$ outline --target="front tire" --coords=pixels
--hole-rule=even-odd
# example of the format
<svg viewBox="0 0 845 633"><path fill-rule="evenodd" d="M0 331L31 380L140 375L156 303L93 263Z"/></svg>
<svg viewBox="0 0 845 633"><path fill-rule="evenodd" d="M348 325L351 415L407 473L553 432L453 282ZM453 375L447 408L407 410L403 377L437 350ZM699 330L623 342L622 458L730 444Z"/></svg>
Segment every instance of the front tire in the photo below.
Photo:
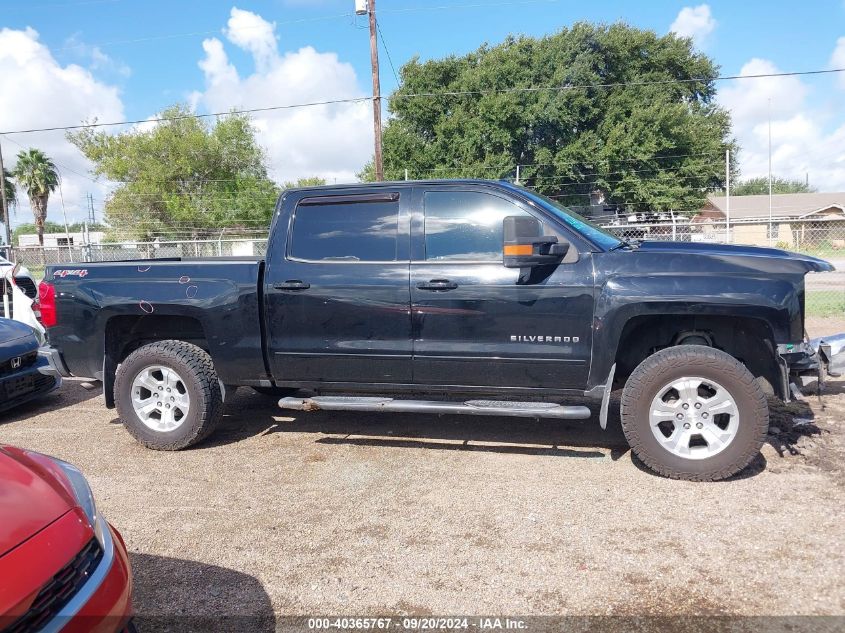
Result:
<svg viewBox="0 0 845 633"><path fill-rule="evenodd" d="M146 345L134 351L118 367L115 385L116 406L125 428L138 441L146 447L157 450L180 450L202 441L214 431L222 417L223 409L222 391L210 356L202 349L185 341L165 340Z"/></svg>
<svg viewBox="0 0 845 633"><path fill-rule="evenodd" d="M634 454L651 469L670 478L700 481L713 481L727 478L744 469L758 454L766 438L769 421L768 405L762 389L748 369L733 357L717 349L696 345L683 345L662 350L645 359L634 371L626 382L621 399L621 420L624 433Z"/></svg>

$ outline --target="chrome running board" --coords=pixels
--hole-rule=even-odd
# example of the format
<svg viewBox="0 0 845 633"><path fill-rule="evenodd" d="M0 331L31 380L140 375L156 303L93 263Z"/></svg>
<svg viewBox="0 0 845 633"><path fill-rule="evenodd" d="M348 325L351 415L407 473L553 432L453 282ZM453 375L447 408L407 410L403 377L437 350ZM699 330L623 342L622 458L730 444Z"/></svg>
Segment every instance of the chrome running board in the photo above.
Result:
<svg viewBox="0 0 845 633"><path fill-rule="evenodd" d="M565 406L554 403L477 400L462 402L406 400L378 397L319 396L307 398L286 397L279 400L279 406L283 409L306 411L350 411L424 413L468 415L495 415L499 416L585 420L590 418L592 414L587 406Z"/></svg>

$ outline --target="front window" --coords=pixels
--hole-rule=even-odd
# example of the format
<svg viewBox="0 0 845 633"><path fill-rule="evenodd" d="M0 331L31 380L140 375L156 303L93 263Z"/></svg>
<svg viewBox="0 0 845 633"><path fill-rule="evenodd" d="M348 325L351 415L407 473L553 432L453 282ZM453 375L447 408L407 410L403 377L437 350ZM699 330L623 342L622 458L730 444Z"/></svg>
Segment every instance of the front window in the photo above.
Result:
<svg viewBox="0 0 845 633"><path fill-rule="evenodd" d="M507 200L488 193L452 190L448 191L432 191L425 193L425 243L426 261L470 261L485 262L502 260L503 221L506 216L529 215Z"/></svg>
<svg viewBox="0 0 845 633"><path fill-rule="evenodd" d="M522 187L516 187L536 204L552 214L566 225L603 249L608 250L618 247L624 242L608 231L598 226L556 201L532 190Z"/></svg>

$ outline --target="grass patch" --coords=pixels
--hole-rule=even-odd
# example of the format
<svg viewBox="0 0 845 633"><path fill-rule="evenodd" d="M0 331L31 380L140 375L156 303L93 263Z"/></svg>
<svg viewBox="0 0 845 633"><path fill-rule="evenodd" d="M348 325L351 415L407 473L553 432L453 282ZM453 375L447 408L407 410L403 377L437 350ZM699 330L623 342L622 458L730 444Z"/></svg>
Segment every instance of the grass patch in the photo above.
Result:
<svg viewBox="0 0 845 633"><path fill-rule="evenodd" d="M785 249L795 252L821 258L841 258L845 257L845 249L829 247L803 248L790 248Z"/></svg>
<svg viewBox="0 0 845 633"><path fill-rule="evenodd" d="M807 291L805 300L806 316L820 317L845 316L845 291Z"/></svg>

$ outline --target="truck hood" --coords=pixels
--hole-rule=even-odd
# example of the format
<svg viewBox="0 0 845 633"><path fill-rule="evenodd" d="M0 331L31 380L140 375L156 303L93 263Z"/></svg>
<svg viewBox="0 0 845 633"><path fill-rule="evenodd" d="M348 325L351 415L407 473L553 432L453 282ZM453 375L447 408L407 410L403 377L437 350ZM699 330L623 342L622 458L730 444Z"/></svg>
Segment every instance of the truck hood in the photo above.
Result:
<svg viewBox="0 0 845 633"><path fill-rule="evenodd" d="M74 504L65 494L61 485L52 474L28 456L26 452L9 446L0 445L0 527L0 557L23 542L72 509Z"/></svg>
<svg viewBox="0 0 845 633"><path fill-rule="evenodd" d="M644 241L639 244L635 252L648 253L661 253L669 255L684 255L704 257L721 260L725 263L739 265L745 268L754 268L762 272L775 273L781 272L788 273L826 272L834 270L834 266L823 259L779 249L753 246L716 244L693 242Z"/></svg>

